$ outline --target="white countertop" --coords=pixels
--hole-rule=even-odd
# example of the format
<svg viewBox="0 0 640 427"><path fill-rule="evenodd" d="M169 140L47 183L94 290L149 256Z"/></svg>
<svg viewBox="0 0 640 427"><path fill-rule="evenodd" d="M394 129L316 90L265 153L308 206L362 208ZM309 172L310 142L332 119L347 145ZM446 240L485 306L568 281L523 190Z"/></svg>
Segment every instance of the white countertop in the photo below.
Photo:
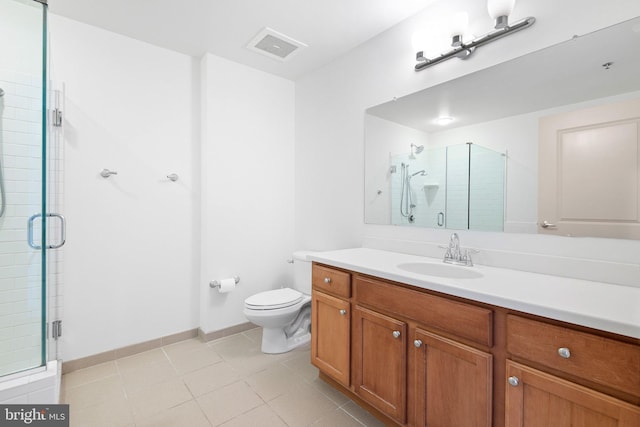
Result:
<svg viewBox="0 0 640 427"><path fill-rule="evenodd" d="M470 267L456 267L462 269L472 269L482 274L481 278L459 279L429 276L398 269L397 264L418 262L442 264L442 259L431 258L366 248L354 248L341 250L311 253L310 257L313 261L427 289L515 310L640 339L640 288L576 279L477 265Z"/></svg>

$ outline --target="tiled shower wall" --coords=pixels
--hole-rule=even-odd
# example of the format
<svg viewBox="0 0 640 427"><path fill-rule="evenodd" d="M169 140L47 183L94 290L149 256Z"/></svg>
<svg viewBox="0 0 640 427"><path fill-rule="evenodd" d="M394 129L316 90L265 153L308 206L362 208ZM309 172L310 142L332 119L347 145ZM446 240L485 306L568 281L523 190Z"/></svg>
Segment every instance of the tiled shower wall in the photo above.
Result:
<svg viewBox="0 0 640 427"><path fill-rule="evenodd" d="M505 203L504 197L505 191L505 181L506 155L494 151L474 144L471 148L470 154L471 158L470 175L471 175L469 193L469 225L471 230L494 231L504 231Z"/></svg>
<svg viewBox="0 0 640 427"><path fill-rule="evenodd" d="M391 223L395 225L406 225L410 224L409 220L401 214L400 207L403 201L402 188L403 190L402 169L402 164L408 165L410 175L426 168L424 161L424 156L420 155L398 154L393 154L390 159L391 167L396 171L391 173L390 185L391 199L390 197ZM429 207L426 203L425 194L423 188L424 177L417 175L411 178L410 189L414 206L413 213L415 220L411 225L418 226L434 226L433 221L429 222L428 212ZM407 191L405 188L405 197Z"/></svg>
<svg viewBox="0 0 640 427"><path fill-rule="evenodd" d="M8 70L0 70L0 86L6 94L0 99L0 161L5 182L6 210L0 221L0 376L40 365L41 361L41 292L40 273L41 265L40 252L29 247L27 243L27 220L33 214L39 212L41 200L41 138L42 128L41 83L40 78Z"/></svg>
<svg viewBox="0 0 640 427"><path fill-rule="evenodd" d="M446 161L447 166L446 173L446 225L447 229L462 230L468 229L469 207L468 199L469 191L469 149L467 144L448 146Z"/></svg>
<svg viewBox="0 0 640 427"><path fill-rule="evenodd" d="M447 147L447 228L454 229L467 229L482 231L503 231L504 227L505 159L506 157L502 154L475 144Z"/></svg>
<svg viewBox="0 0 640 427"><path fill-rule="evenodd" d="M421 153L413 156L406 154L400 154L392 155L390 160L391 166L395 166L395 172L391 174L390 186L391 196L391 223L395 225L406 225L410 222L400 214L400 208L402 193L402 163L409 165L410 175L421 170L426 170L426 176L416 175L411 180L411 190L415 207L413 211L415 219L414 226L438 228L444 227L444 215L440 221L438 214L446 212L446 172L447 168L446 147L425 150Z"/></svg>

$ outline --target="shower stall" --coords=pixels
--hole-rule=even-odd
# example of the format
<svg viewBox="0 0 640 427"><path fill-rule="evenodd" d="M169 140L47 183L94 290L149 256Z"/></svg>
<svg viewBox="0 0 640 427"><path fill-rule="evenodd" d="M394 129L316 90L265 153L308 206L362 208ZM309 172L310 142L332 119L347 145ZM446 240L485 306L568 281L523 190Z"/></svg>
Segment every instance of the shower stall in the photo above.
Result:
<svg viewBox="0 0 640 427"><path fill-rule="evenodd" d="M461 144L428 148L423 150L411 143L410 153L390 154L390 162L391 223L395 225L404 225L461 230L504 231L506 179L505 172L507 158L505 154L469 142Z"/></svg>
<svg viewBox="0 0 640 427"><path fill-rule="evenodd" d="M59 285L61 255L58 249L64 242L64 218L58 214L61 190L61 153L60 134L52 128L61 125L59 109L52 108L51 101L60 97L53 96L47 76L47 0L0 0L0 204L0 321L0 403L57 403L59 385L58 352L57 339L61 333Z"/></svg>

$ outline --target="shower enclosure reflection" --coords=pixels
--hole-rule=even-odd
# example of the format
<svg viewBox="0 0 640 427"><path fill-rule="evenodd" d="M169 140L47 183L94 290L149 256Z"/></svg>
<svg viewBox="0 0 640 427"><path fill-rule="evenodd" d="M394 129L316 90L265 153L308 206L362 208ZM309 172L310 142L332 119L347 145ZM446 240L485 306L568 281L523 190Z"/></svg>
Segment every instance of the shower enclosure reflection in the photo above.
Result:
<svg viewBox="0 0 640 427"><path fill-rule="evenodd" d="M391 198L391 223L395 225L412 225L425 227L455 229L468 229L490 231L503 231L504 221L505 155L472 143L439 147L417 150L412 143L410 153L389 154L390 167L386 168L389 172L389 183Z"/></svg>

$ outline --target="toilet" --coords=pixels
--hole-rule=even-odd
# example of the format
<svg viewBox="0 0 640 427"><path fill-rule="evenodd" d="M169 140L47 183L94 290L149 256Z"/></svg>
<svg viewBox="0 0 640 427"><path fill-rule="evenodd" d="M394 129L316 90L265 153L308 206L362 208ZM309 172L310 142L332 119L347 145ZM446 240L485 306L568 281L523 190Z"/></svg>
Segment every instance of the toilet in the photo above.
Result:
<svg viewBox="0 0 640 427"><path fill-rule="evenodd" d="M311 252L305 251L298 251L293 254L294 279L293 288L282 288L258 293L246 298L244 306L244 314L250 322L263 327L262 344L261 349L263 353L285 353L310 342L311 316L311 261L308 257Z"/></svg>

